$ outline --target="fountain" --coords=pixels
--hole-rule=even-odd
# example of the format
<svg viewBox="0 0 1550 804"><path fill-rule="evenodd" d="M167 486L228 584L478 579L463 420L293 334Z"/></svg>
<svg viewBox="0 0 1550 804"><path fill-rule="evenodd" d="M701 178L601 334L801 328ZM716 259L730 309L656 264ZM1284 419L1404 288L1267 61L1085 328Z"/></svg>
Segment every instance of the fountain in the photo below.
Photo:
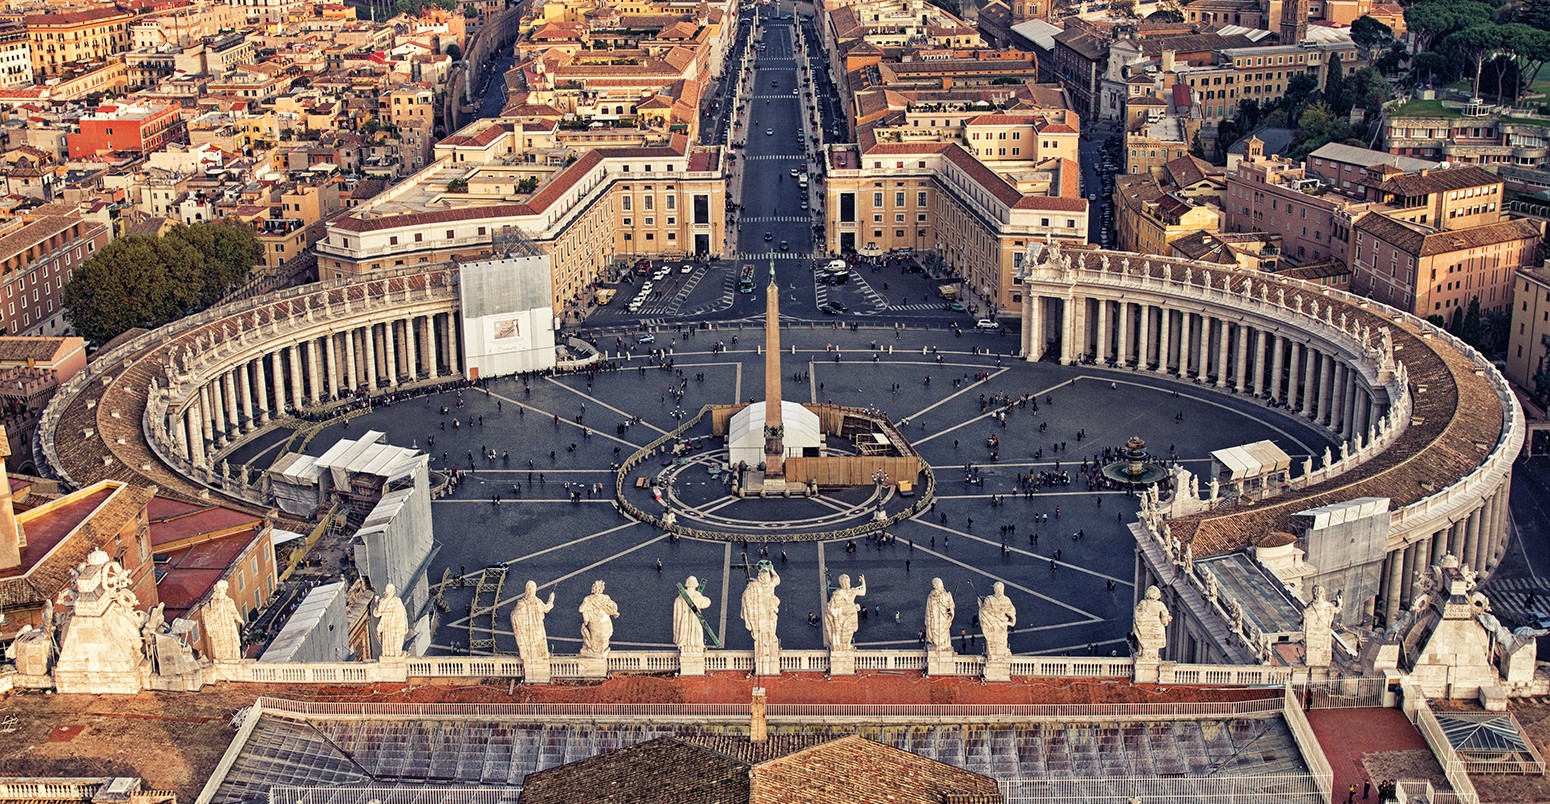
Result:
<svg viewBox="0 0 1550 804"><path fill-rule="evenodd" d="M1119 459L1106 464L1102 468L1102 472L1105 477L1115 482L1129 485L1133 488L1150 486L1160 481L1167 476L1167 469L1151 460L1151 456L1145 449L1145 443L1140 437L1131 437L1126 444Z"/></svg>

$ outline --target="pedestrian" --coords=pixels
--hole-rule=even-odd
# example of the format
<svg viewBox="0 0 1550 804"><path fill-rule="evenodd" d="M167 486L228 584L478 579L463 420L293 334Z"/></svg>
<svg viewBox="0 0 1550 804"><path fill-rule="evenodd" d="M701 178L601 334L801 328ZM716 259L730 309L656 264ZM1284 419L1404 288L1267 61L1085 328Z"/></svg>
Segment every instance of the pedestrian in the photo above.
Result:
<svg viewBox="0 0 1550 804"><path fill-rule="evenodd" d="M1353 782L1349 787L1347 804L1354 804L1354 801L1356 793L1356 786Z"/></svg>

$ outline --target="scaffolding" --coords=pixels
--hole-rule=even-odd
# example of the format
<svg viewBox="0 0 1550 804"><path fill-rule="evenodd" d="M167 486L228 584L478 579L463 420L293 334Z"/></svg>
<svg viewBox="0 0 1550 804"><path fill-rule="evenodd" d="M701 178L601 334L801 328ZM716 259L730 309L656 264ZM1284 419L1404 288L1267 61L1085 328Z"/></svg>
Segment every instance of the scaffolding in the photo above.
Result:
<svg viewBox="0 0 1550 804"><path fill-rule="evenodd" d="M497 612L507 571L503 564L484 568L478 581L468 617L468 644L470 652L496 653L495 640L498 625Z"/></svg>

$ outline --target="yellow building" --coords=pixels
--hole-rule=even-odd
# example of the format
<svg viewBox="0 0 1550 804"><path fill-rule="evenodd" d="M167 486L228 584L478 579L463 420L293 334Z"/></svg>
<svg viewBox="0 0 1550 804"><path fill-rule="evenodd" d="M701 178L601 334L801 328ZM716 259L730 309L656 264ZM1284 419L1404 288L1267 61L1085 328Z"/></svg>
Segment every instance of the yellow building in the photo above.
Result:
<svg viewBox="0 0 1550 804"><path fill-rule="evenodd" d="M39 80L58 76L72 63L98 61L129 50L131 37L129 29L132 15L114 6L76 11L25 15L23 20L31 43L34 76Z"/></svg>

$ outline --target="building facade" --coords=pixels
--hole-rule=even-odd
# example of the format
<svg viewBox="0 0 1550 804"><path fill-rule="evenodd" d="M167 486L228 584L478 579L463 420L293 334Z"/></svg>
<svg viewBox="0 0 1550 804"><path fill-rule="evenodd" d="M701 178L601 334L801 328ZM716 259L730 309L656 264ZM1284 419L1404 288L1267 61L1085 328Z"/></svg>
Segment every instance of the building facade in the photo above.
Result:
<svg viewBox="0 0 1550 804"><path fill-rule="evenodd" d="M70 64L99 61L130 50L132 14L110 6L105 8L26 15L23 20L30 39L33 73L40 78L58 77Z"/></svg>

